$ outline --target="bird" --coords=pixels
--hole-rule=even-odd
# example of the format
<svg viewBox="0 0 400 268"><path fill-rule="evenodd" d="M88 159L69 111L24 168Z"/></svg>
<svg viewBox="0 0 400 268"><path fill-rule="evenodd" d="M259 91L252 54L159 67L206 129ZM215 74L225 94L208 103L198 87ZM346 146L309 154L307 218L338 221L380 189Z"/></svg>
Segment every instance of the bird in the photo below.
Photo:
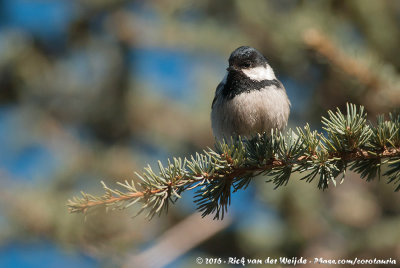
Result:
<svg viewBox="0 0 400 268"><path fill-rule="evenodd" d="M232 52L228 60L229 64L227 71L223 79L217 86L211 108L211 120L213 135L217 140L228 139L232 136L239 136L248 138L252 138L258 133L271 133L271 129L283 130L287 125L290 111L291 103L288 97L284 86L276 77L274 72L267 60L259 51L252 47L248 46L241 46Z"/></svg>

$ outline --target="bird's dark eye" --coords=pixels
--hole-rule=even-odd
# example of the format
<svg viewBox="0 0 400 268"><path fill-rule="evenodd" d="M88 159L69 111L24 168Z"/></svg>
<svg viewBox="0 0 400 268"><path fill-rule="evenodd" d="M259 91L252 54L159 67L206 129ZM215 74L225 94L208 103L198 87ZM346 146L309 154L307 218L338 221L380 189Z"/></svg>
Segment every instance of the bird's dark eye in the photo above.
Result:
<svg viewBox="0 0 400 268"><path fill-rule="evenodd" d="M242 67L247 68L251 67L251 64L248 62L246 62L242 64Z"/></svg>

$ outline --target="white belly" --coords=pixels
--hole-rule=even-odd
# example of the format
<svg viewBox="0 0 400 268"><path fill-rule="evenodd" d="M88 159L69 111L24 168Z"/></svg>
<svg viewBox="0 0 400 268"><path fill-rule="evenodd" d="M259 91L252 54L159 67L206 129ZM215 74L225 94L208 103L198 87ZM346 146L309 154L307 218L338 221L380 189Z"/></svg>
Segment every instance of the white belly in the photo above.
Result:
<svg viewBox="0 0 400 268"><path fill-rule="evenodd" d="M215 104L211 114L213 134L217 139L228 138L233 135L239 135L249 137L257 133L268 132L276 128L280 130L284 128L287 124L290 108L290 103L284 90L273 87L267 89L257 90L240 94L222 104L222 98L219 98Z"/></svg>

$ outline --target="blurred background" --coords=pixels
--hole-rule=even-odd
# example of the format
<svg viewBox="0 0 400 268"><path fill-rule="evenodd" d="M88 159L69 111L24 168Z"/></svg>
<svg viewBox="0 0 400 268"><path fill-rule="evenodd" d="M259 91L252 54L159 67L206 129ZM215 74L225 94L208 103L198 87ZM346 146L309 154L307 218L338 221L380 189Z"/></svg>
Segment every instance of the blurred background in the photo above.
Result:
<svg viewBox="0 0 400 268"><path fill-rule="evenodd" d="M0 267L188 267L199 267L194 260L198 257L243 257L253 258L298 257L334 259L359 258L396 259L400 263L400 193L393 193L394 187L378 180L368 183L349 171L343 184L323 192L318 190L315 182L308 184L293 176L288 186L276 190L262 178L255 179L249 189L234 194L228 217L225 221L212 221L194 216L193 193L187 192L167 214L148 222L143 215L132 219L136 209L107 213L100 209L88 215L68 214L66 201L82 190L94 194L102 194L101 179L113 187L117 181L136 179L134 173L149 164L155 167L157 159L165 162L172 156L186 157L213 144L209 115L215 88L224 75L229 53L242 44L253 46L264 54L285 86L292 103L289 127L303 126L307 122L315 129L321 130L320 118L329 109L345 107L346 101L365 105L371 120L378 114L396 110L400 103L400 1L356 0L350 1L328 0L324 1L288 0L251 1L173 0L158 1L88 0L1 0L0 5Z"/></svg>

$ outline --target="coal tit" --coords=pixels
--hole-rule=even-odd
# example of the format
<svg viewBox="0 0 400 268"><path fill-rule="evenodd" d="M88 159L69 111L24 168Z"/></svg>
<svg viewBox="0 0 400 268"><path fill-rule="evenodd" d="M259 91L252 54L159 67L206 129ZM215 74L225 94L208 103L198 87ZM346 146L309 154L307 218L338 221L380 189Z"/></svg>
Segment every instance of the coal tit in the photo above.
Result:
<svg viewBox="0 0 400 268"><path fill-rule="evenodd" d="M270 133L271 129L283 129L287 124L291 105L283 85L276 77L273 70L265 58L260 52L253 48L248 46L242 46L233 51L229 59L229 64L226 75L217 87L212 105L211 117L213 134L218 139L225 138L229 140L230 136L239 135L250 138L257 133L261 133L265 132Z"/></svg>

